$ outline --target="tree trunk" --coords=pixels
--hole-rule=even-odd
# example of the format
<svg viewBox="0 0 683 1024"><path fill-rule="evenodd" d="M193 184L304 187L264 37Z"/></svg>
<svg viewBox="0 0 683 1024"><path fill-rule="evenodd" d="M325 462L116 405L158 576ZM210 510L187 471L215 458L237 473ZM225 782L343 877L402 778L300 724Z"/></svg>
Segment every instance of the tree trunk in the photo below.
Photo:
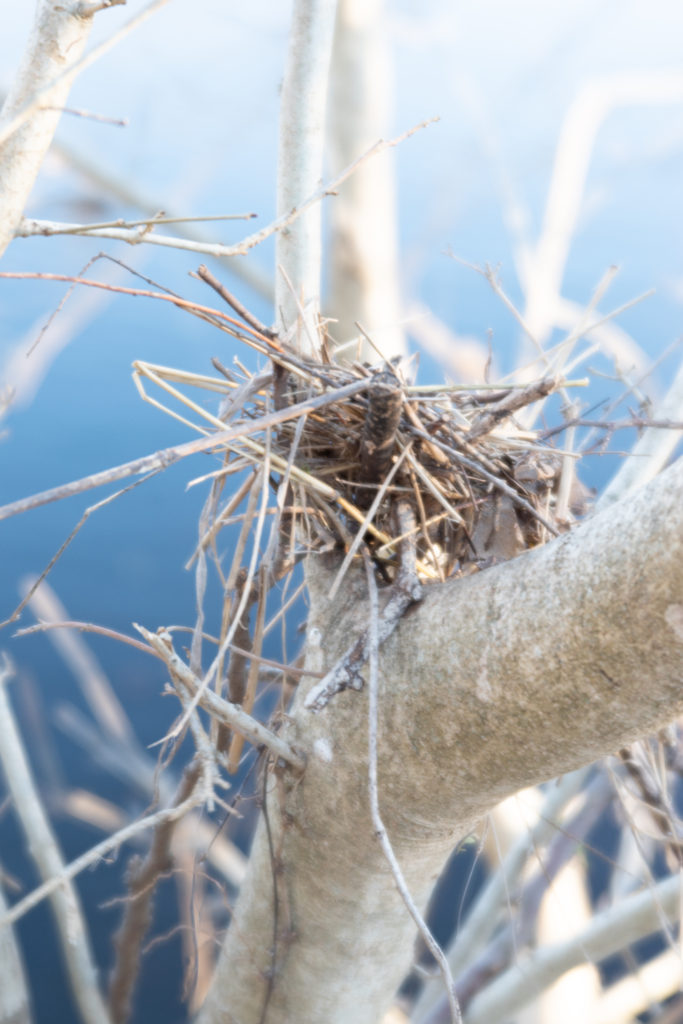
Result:
<svg viewBox="0 0 683 1024"><path fill-rule="evenodd" d="M478 575L427 588L423 602L410 611L381 651L379 776L380 810L415 901L423 907L448 855L490 808L507 795L594 760L663 725L683 710L682 666L683 658L683 459L651 484L550 544ZM304 779L268 774L266 809L257 831L248 873L218 965L215 981L200 1024L277 1022L377 1024L412 961L414 930L372 830L368 799L367 693L344 692L317 716L302 708L307 686L302 683L286 729L288 739L306 751L309 759ZM364 577L351 578L333 603L326 598L330 575L319 564L308 566L311 601L306 652L308 668L327 671L368 621Z"/></svg>

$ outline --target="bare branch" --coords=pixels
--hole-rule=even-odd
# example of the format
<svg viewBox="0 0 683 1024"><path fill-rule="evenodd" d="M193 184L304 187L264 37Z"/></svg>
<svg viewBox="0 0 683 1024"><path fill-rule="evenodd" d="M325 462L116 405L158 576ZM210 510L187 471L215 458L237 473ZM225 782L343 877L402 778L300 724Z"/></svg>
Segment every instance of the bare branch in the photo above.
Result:
<svg viewBox="0 0 683 1024"><path fill-rule="evenodd" d="M468 1009L467 1024L485 1024L515 1013L566 972L588 960L596 963L660 929L662 912L674 923L678 917L681 885L680 875L674 875L657 884L652 890L646 890L625 899L593 919L585 929L568 941L534 951L520 964L516 963L473 1000Z"/></svg>
<svg viewBox="0 0 683 1024"><path fill-rule="evenodd" d="M121 29L88 53L85 57L81 56L89 35L94 12L113 3L82 3L71 6L40 0L31 37L20 69L4 105L0 119L0 256L12 239L46 152L50 145L73 81L79 72L93 63L168 0L156 0Z"/></svg>
<svg viewBox="0 0 683 1024"><path fill-rule="evenodd" d="M201 691L199 704L220 721L241 734L257 747L264 746L299 772L305 769L305 758L293 750L289 743L279 737L245 712L239 707L224 700L207 687L202 688L202 681L196 677L174 651L168 634L160 635L153 633L134 623L136 629L167 664L171 672L177 675L192 697Z"/></svg>
<svg viewBox="0 0 683 1024"><path fill-rule="evenodd" d="M163 823L178 820L194 808L206 802L207 794L205 787L198 787L184 803L150 814L133 822L107 837L62 868L45 882L11 907L0 919L0 929L17 920L47 897L60 890L73 878L89 867L98 863L107 854L147 829L154 828Z"/></svg>
<svg viewBox="0 0 683 1024"><path fill-rule="evenodd" d="M131 245L145 244L192 252L217 258L224 258L244 254L244 242L232 245L224 243L203 241L175 235L157 233L153 229L157 223L162 224L170 221L163 219L140 222L140 226L132 226L113 224L105 226L58 222L23 218L14 233L16 238L49 237L64 235L75 235L94 238L106 238L124 241ZM207 220L212 218L172 218L170 222Z"/></svg>
<svg viewBox="0 0 683 1024"><path fill-rule="evenodd" d="M31 1007L21 955L12 927L8 925L0 929L0 1020L5 1024L32 1024ZM7 908L3 891L0 885L0 918L5 913Z"/></svg>
<svg viewBox="0 0 683 1024"><path fill-rule="evenodd" d="M324 312L335 321L330 331L337 343L348 342L358 335L353 321L363 322L386 358L407 354L402 320L395 171L392 151L386 150L364 165L341 189L328 211L327 290ZM387 4L382 0L338 0L329 90L327 118L328 160L333 173L367 148L376 139L384 137L392 120L392 42L387 27ZM360 344L360 359L369 358L369 344Z"/></svg>
<svg viewBox="0 0 683 1024"><path fill-rule="evenodd" d="M168 870L171 863L171 841L177 820L171 819L161 823L155 828L152 842L144 861L137 859L129 867L127 880L130 894L121 926L114 939L117 952L117 957L109 988L110 1008L114 1024L122 1024L128 1019L134 986L139 971L141 945L150 922L152 897L157 883L161 875ZM172 805L177 806L189 800L200 779L201 765L196 761L187 766Z"/></svg>
<svg viewBox="0 0 683 1024"><path fill-rule="evenodd" d="M27 62L41 65L41 74L29 83L20 80L7 98L0 127L0 146L23 126L34 119L34 115L47 105L60 110L65 104L54 98L62 93L66 96L74 79L80 72L94 63L169 0L154 0L150 4L115 33L84 56L78 58L87 39L87 34L81 39L84 25L89 31L89 22L96 11L114 4L84 4L82 13L78 10L79 4L71 11L67 5L42 4L31 45L37 46L37 53L30 52ZM45 52L51 49L46 44L55 31L65 31L68 22L82 22L81 30L77 37L78 50L74 48L74 43L65 40L67 51L71 45L70 64L59 73L59 67L65 63L64 58L54 59L54 54L50 54L51 62L45 63ZM42 21L52 13L59 15L61 22L53 26ZM21 88L22 96L16 95Z"/></svg>
<svg viewBox="0 0 683 1024"><path fill-rule="evenodd" d="M318 349L317 320L319 305L321 262L321 213L319 204L307 204L306 199L322 180L325 112L335 18L336 0L295 0L282 90L280 112L277 190L277 209L280 220L297 210L298 220L291 230L279 231L276 243L276 263L285 274L276 273L275 298L278 332L283 338L296 327L300 306L304 311L305 320L292 340L302 354L312 354Z"/></svg>
<svg viewBox="0 0 683 1024"><path fill-rule="evenodd" d="M58 878L57 884L43 894L50 895L57 929L75 1001L86 1024L109 1024L109 1016L98 987L97 973L77 892L68 882L71 876L67 875L57 843L42 805L26 756L6 691L6 685L13 672L6 654L0 670L0 758L16 812L26 836L29 849L39 872L48 886ZM16 911L25 899L8 911L0 922L0 930L10 925L19 915Z"/></svg>

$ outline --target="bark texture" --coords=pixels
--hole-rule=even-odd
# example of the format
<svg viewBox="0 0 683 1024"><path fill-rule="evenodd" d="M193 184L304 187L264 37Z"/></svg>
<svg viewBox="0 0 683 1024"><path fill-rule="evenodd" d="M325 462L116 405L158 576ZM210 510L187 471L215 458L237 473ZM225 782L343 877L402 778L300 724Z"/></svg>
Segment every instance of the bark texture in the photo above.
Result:
<svg viewBox="0 0 683 1024"><path fill-rule="evenodd" d="M0 256L13 238L44 157L51 143L72 83L72 77L64 73L80 58L90 33L93 16L74 13L65 5L49 0L38 2L32 34L19 69L0 115L0 131L39 94L54 82L53 88L45 92L41 108L0 145Z"/></svg>
<svg viewBox="0 0 683 1024"><path fill-rule="evenodd" d="M381 813L412 893L422 907L451 849L493 805L511 793L587 763L656 728L683 711L683 459L651 484L550 544L476 576L427 588L423 602L410 611L381 651L379 781ZM270 774L267 780L267 824L262 816L243 890L218 964L216 981L200 1019L203 1024L269 1022L376 1024L412 960L414 930L372 831L367 798L367 696L365 691L340 693L320 715L305 711L303 686L295 701L285 735L310 757L303 780ZM368 620L363 577L353 577L332 604L327 599L328 573L319 565L310 569L311 610L307 640L307 662L315 671L328 670Z"/></svg>

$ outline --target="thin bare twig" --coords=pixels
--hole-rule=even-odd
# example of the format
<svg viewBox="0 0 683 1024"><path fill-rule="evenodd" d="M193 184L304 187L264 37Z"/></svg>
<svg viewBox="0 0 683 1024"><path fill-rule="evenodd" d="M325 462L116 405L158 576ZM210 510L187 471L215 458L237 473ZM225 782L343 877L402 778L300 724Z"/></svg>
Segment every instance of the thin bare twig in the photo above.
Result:
<svg viewBox="0 0 683 1024"><path fill-rule="evenodd" d="M264 430L287 420L293 419L367 388L368 380L357 380L347 386L286 408L240 424L236 427L161 450L128 462L0 507L0 520L61 499L131 476L166 468L177 461L190 455L207 451ZM328 497L334 499L336 494L333 488L319 483L319 488Z"/></svg>
<svg viewBox="0 0 683 1024"><path fill-rule="evenodd" d="M78 224L72 224L28 218L22 218L16 236L25 237L36 234L49 236L57 234L85 234L110 228L124 228L130 230L134 228L148 228L152 226L173 224L202 223L237 220L248 220L257 217L254 212L240 214L201 215L191 216L169 216L157 214L140 219L129 220L121 218L115 220ZM122 124L127 122L114 122Z"/></svg>
<svg viewBox="0 0 683 1024"><path fill-rule="evenodd" d="M205 687L201 693L199 700L200 705L225 724L242 734L256 747L265 746L276 756L291 765L294 770L301 772L305 769L305 758L294 750L288 743L235 705L221 698L210 689ZM192 695L199 693L202 687L202 683L175 652L169 634L155 634L138 625L133 624L138 631L178 678Z"/></svg>
<svg viewBox="0 0 683 1024"><path fill-rule="evenodd" d="M127 875L130 898L127 902L122 923L114 939L117 955L109 987L109 1005L114 1024L123 1024L128 1019L134 987L139 972L141 945L151 920L151 901L158 880L172 866L170 847L177 820L169 819L158 824L154 831L150 847L144 861L137 857L129 864ZM201 777L201 762L195 759L186 769L171 805L177 807L190 799Z"/></svg>
<svg viewBox="0 0 683 1024"><path fill-rule="evenodd" d="M260 333L268 337L276 338L276 332L259 321L209 270L204 264L199 266L196 276L205 282L219 294L243 320Z"/></svg>
<svg viewBox="0 0 683 1024"><path fill-rule="evenodd" d="M225 325L230 325L251 336L251 340L243 334L235 335L258 350L267 353L273 351L283 353L281 347L274 340L260 334L249 326L238 321L217 309L193 302L171 292L162 292L137 289L70 275L48 273L0 271L0 278L20 280L41 280L77 284L116 293L168 302L178 307L203 316L208 316ZM261 346L254 342L262 342Z"/></svg>
<svg viewBox="0 0 683 1024"><path fill-rule="evenodd" d="M8 618L0 623L1 629L17 620L26 606L31 600L38 589L59 559L89 518L91 514L143 483L154 473L141 478L86 509L83 515L40 574L32 581L28 590L19 604Z"/></svg>

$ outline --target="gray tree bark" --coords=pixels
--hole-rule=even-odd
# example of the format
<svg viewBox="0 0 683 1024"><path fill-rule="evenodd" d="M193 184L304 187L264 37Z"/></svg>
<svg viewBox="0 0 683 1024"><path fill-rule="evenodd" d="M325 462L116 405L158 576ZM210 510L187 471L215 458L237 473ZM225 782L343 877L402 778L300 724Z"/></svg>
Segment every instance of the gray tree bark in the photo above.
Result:
<svg viewBox="0 0 683 1024"><path fill-rule="evenodd" d="M423 908L447 856L489 809L509 794L594 760L659 727L683 711L683 459L655 481L550 544L474 576L427 588L423 601L408 613L381 651L379 781L381 814L414 897ZM365 691L341 693L317 716L302 708L307 687L302 683L284 733L309 756L303 780L272 773L267 778L266 809L256 835L248 872L218 965L215 983L200 1018L201 1024L248 1023L266 1021L341 1024L376 1024L413 959L414 929L372 830L368 799L367 695ZM309 668L327 671L368 621L364 577L351 578L333 603L326 598L330 574L319 564L308 567L311 598L306 655Z"/></svg>

